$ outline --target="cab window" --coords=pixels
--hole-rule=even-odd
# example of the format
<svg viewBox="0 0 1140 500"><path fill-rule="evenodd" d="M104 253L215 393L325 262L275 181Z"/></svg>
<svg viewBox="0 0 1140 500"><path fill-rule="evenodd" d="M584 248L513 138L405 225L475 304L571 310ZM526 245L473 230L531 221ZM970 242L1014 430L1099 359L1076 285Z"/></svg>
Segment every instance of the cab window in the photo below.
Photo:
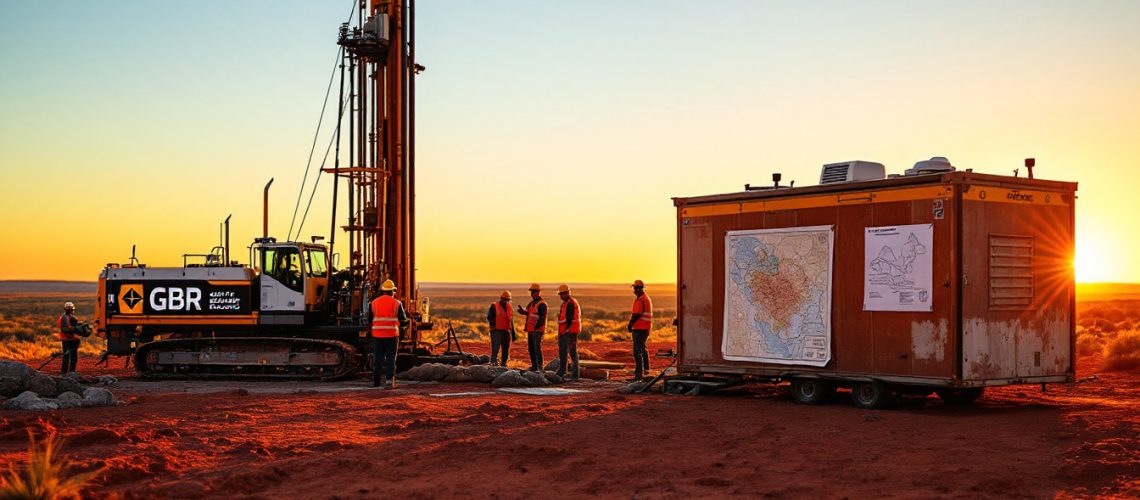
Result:
<svg viewBox="0 0 1140 500"><path fill-rule="evenodd" d="M325 277L327 269L326 254L324 250L316 249L305 249L308 266L307 272L309 277Z"/></svg>
<svg viewBox="0 0 1140 500"><path fill-rule="evenodd" d="M301 259L299 249L286 247L266 248L264 254L263 268L266 274L272 277L294 291L303 291L303 285Z"/></svg>

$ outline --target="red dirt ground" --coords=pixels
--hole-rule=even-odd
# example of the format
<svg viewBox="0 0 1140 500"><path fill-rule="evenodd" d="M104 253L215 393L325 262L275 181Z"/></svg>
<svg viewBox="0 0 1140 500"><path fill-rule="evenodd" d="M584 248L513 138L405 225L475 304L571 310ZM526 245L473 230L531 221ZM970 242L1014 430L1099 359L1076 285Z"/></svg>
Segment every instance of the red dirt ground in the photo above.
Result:
<svg viewBox="0 0 1140 500"><path fill-rule="evenodd" d="M782 497L969 497L1138 496L1140 487L1140 373L1104 373L1079 384L1050 386L1045 394L1036 385L992 389L973 407L948 407L934 397L907 401L894 410L864 411L843 402L817 408L793 404L785 386L752 385L707 396L619 395L616 382L582 382L566 385L591 392L567 396L530 396L496 393L440 399L429 394L491 390L483 384L404 385L395 391L368 388L363 380L328 383L272 382L157 382L132 379L129 369L93 369L91 359L81 360L81 372L125 377L113 391L129 405L112 408L88 408L42 413L0 411L0 464L23 459L27 429L57 429L69 440L64 452L82 468L106 467L91 496L158 497L331 498L392 496L501 498L586 496L656 498L747 496ZM630 345L589 343L583 346L606 359L629 362ZM1093 375L1100 360L1085 357L1079 365L1081 377ZM515 359L526 355L516 344Z"/></svg>

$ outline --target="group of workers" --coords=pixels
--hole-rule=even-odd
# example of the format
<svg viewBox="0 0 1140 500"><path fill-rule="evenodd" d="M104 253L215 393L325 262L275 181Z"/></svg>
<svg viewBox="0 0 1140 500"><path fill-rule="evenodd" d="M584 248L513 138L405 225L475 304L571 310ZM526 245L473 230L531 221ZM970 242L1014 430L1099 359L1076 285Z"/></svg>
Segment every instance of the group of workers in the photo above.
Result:
<svg viewBox="0 0 1140 500"><path fill-rule="evenodd" d="M394 297L396 286L390 279L383 282L379 295L371 301L368 313L374 357L372 387L384 385L395 389L395 362L401 330L408 327L409 319L402 303ZM580 375L577 341L582 326L580 305L564 283L557 288L561 303L558 320L559 377L565 377L568 367L572 368L570 380L577 380ZM632 285L635 296L627 329L633 335L633 353L635 364L635 379L639 380L649 372L649 359L646 344L652 325L652 302L645 293L643 280L635 280ZM548 316L548 307L541 295L541 286L535 282L528 288L531 300L526 307L518 306L516 311L526 318L524 325L530 360L529 372L544 370L542 347ZM509 356L510 345L516 336L512 310L510 304L512 297L510 291L504 291L497 302L491 304L487 315L491 339L491 364L506 366ZM76 370L80 337L84 333L74 313L75 307L72 302L65 302L63 314L58 319L59 335L62 346L62 374Z"/></svg>
<svg viewBox="0 0 1140 500"><path fill-rule="evenodd" d="M577 380L580 375L580 369L577 342L582 326L580 305L567 285L563 284L557 288L561 303L558 319L558 335L559 365L556 373L561 377L566 377L568 367L572 367L570 380ZM649 373L649 360L646 344L652 325L652 302L644 290L645 286L642 280L635 280L632 285L635 298L626 330L633 335L633 353L635 368L634 380L639 380ZM510 291L504 291L497 302L491 304L488 310L487 318L490 331L491 351L490 361L492 365L507 366L510 344L516 337L513 314L510 304L512 296ZM517 306L517 312L526 318L524 324L530 361L529 371L543 371L542 343L546 328L548 307L541 295L541 286L535 282L528 289L531 299L526 307Z"/></svg>

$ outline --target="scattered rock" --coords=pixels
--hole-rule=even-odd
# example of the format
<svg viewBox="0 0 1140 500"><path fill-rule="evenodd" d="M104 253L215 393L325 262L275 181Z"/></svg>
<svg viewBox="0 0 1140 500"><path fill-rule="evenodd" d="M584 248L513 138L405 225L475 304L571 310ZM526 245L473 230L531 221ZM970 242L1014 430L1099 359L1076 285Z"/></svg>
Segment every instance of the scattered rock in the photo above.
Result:
<svg viewBox="0 0 1140 500"><path fill-rule="evenodd" d="M85 390L83 394L83 406L112 406L118 403L110 391L104 388L98 387L90 387Z"/></svg>
<svg viewBox="0 0 1140 500"><path fill-rule="evenodd" d="M59 394L55 381L49 376L35 371L27 380L25 384L25 390L34 392L41 397L52 398Z"/></svg>
<svg viewBox="0 0 1140 500"><path fill-rule="evenodd" d="M95 383L106 386L113 385L117 384L117 380L114 376L110 375L101 375L96 377L95 378Z"/></svg>
<svg viewBox="0 0 1140 500"><path fill-rule="evenodd" d="M67 391L69 392L63 392L54 400L60 409L74 408L83 406L83 397L78 393Z"/></svg>
<svg viewBox="0 0 1140 500"><path fill-rule="evenodd" d="M3 403L2 408L12 410L42 411L49 410L54 410L59 408L58 404L53 401L46 401L42 399L35 393L31 391L26 391L13 398L8 400Z"/></svg>
<svg viewBox="0 0 1140 500"><path fill-rule="evenodd" d="M492 381L492 386L497 387L518 387L531 385L529 381L517 370L507 370Z"/></svg>
<svg viewBox="0 0 1140 500"><path fill-rule="evenodd" d="M560 384L564 382L563 378L553 371L545 371L543 374L547 381L551 384Z"/></svg>
<svg viewBox="0 0 1140 500"><path fill-rule="evenodd" d="M619 388L617 392L624 394L631 394L636 393L642 389L646 384L646 382L638 381L634 381Z"/></svg>
<svg viewBox="0 0 1140 500"><path fill-rule="evenodd" d="M96 383L96 379L91 378L84 375L78 372L69 372L61 376L68 378L82 384L88 384L88 385Z"/></svg>

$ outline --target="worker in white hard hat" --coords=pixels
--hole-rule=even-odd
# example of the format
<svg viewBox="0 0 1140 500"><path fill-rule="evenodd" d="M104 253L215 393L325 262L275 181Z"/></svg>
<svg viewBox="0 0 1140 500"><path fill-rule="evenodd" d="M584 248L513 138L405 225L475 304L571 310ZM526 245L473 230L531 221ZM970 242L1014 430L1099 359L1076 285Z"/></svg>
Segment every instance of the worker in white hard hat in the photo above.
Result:
<svg viewBox="0 0 1140 500"><path fill-rule="evenodd" d="M64 374L75 371L77 366L78 350L80 343L80 337L83 333L80 321L74 316L75 305L69 301L63 305L64 312L58 319L57 324L59 331L59 336L62 347L61 351L62 355L61 374Z"/></svg>
<svg viewBox="0 0 1140 500"><path fill-rule="evenodd" d="M548 307L541 295L541 287L538 283L534 283L529 288L531 299L530 303L524 308L518 305L518 313L526 316L524 330L527 334L528 350L531 365L527 370L540 372L544 370L542 351L542 342L546 326Z"/></svg>
<svg viewBox="0 0 1140 500"><path fill-rule="evenodd" d="M630 319L626 330L632 334L633 348L633 354L635 362L635 372L634 379L639 380L649 372L649 357L646 344L652 325L652 302L644 290L645 286L644 282L639 279L633 282L632 287L635 298L632 306Z"/></svg>
<svg viewBox="0 0 1140 500"><path fill-rule="evenodd" d="M492 366L500 365L507 366L510 344L516 337L513 321L513 312L510 306L512 296L509 291L503 291L498 300L490 305L487 316L490 331L491 351L490 362ZM502 353L500 362L499 355L500 349Z"/></svg>
<svg viewBox="0 0 1140 500"><path fill-rule="evenodd" d="M558 322L559 360L559 366L557 374L561 377L566 376L568 361L572 361L572 371L569 380L577 380L580 375L580 370L577 346L577 339L581 329L581 311L577 300L571 297L571 289L564 284L558 288L559 296L562 301Z"/></svg>
<svg viewBox="0 0 1140 500"><path fill-rule="evenodd" d="M396 388L395 374L396 370L395 361L401 329L406 329L410 323L403 305L394 295L396 288L395 283L389 279L383 282L380 291L380 295L371 301L368 316L368 321L371 326L371 333L374 362L372 387L378 387L384 384L386 376L390 383L390 388Z"/></svg>

